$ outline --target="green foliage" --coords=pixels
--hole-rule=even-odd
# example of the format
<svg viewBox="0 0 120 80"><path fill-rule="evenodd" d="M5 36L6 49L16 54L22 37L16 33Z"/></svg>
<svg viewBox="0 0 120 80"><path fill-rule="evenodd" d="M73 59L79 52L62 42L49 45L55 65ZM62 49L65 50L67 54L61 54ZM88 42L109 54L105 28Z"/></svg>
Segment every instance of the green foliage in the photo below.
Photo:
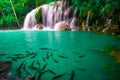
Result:
<svg viewBox="0 0 120 80"><path fill-rule="evenodd" d="M37 10L35 16L36 21L37 20L40 19L41 11L42 10Z"/></svg>

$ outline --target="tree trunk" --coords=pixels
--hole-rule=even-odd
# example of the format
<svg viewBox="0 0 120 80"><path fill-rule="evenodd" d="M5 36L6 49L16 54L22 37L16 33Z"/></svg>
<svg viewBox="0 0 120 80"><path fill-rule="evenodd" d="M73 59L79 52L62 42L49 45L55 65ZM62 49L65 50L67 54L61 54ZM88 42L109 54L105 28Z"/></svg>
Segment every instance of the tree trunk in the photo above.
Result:
<svg viewBox="0 0 120 80"><path fill-rule="evenodd" d="M18 26L20 29L20 24L17 16L13 5L12 2L12 0L10 0L10 2L12 9L14 13L14 15L16 19Z"/></svg>
<svg viewBox="0 0 120 80"><path fill-rule="evenodd" d="M1 6L0 7L0 12L1 10L3 17L5 15L3 10Z"/></svg>

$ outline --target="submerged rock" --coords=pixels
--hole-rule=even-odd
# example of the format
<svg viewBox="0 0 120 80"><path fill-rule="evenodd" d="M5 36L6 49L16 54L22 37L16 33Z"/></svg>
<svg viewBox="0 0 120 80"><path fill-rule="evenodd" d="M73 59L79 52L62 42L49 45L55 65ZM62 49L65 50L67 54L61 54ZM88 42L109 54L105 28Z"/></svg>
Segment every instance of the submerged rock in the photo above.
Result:
<svg viewBox="0 0 120 80"><path fill-rule="evenodd" d="M10 69L11 65L12 62L10 61L0 61L0 73L6 71Z"/></svg>
<svg viewBox="0 0 120 80"><path fill-rule="evenodd" d="M7 78L12 74L8 72L12 64L12 62L10 61L0 61L0 80L7 80Z"/></svg>

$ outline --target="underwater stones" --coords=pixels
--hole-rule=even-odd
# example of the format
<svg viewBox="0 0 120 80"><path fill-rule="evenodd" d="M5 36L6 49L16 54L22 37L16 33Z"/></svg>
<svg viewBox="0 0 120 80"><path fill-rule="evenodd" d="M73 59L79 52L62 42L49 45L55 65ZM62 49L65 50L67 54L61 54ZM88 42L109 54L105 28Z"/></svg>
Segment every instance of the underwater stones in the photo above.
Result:
<svg viewBox="0 0 120 80"><path fill-rule="evenodd" d="M12 74L7 71L10 69L10 68L12 64L12 62L10 61L0 61L0 80L6 80L8 76L9 78L9 76Z"/></svg>
<svg viewBox="0 0 120 80"><path fill-rule="evenodd" d="M54 30L60 31L63 30L70 30L69 25L69 24L64 21L62 22L60 22L56 23Z"/></svg>
<svg viewBox="0 0 120 80"><path fill-rule="evenodd" d="M0 61L0 73L6 71L10 69L11 65L12 62L10 61Z"/></svg>

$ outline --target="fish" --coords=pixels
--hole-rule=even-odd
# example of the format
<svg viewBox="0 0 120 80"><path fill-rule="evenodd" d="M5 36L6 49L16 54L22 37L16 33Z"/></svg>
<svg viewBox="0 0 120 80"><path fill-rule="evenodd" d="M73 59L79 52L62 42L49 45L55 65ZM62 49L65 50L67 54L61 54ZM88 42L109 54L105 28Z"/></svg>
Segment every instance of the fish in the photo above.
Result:
<svg viewBox="0 0 120 80"><path fill-rule="evenodd" d="M53 49L53 51L57 51L59 50Z"/></svg>
<svg viewBox="0 0 120 80"><path fill-rule="evenodd" d="M73 53L78 54L79 54L79 52L73 51Z"/></svg>
<svg viewBox="0 0 120 80"><path fill-rule="evenodd" d="M24 64L23 69L26 74L27 75L31 75L26 69L26 64Z"/></svg>
<svg viewBox="0 0 120 80"><path fill-rule="evenodd" d="M25 55L28 57L34 55L36 53L30 53Z"/></svg>
<svg viewBox="0 0 120 80"><path fill-rule="evenodd" d="M30 69L34 70L38 70L38 68L34 66L35 61L33 61L29 67Z"/></svg>
<svg viewBox="0 0 120 80"><path fill-rule="evenodd" d="M18 59L27 58L24 56L17 56Z"/></svg>
<svg viewBox="0 0 120 80"><path fill-rule="evenodd" d="M19 66L16 70L17 71L18 71L22 68L25 61L25 59Z"/></svg>
<svg viewBox="0 0 120 80"><path fill-rule="evenodd" d="M54 62L58 64L60 62L58 60L52 57L52 59Z"/></svg>
<svg viewBox="0 0 120 80"><path fill-rule="evenodd" d="M46 55L46 59L50 59L48 58L50 57L48 53L50 52L47 52Z"/></svg>
<svg viewBox="0 0 120 80"><path fill-rule="evenodd" d="M37 77L37 80L41 80L40 77L41 79L42 75L46 73L48 71L44 71L40 73L39 73Z"/></svg>
<svg viewBox="0 0 120 80"><path fill-rule="evenodd" d="M34 66L33 66L28 67L32 70L36 70L34 71L38 70L38 68Z"/></svg>
<svg viewBox="0 0 120 80"><path fill-rule="evenodd" d="M37 56L37 52L36 54L35 54L30 58L35 58Z"/></svg>
<svg viewBox="0 0 120 80"><path fill-rule="evenodd" d="M76 68L79 70L84 71L88 71L86 69L80 68Z"/></svg>
<svg viewBox="0 0 120 80"><path fill-rule="evenodd" d="M53 53L51 52L50 56L53 56Z"/></svg>
<svg viewBox="0 0 120 80"><path fill-rule="evenodd" d="M35 62L34 60L29 67L33 67L34 66L34 62Z"/></svg>
<svg viewBox="0 0 120 80"><path fill-rule="evenodd" d="M66 75L66 73L62 73L64 74L60 74L53 77L52 80L55 80L62 77Z"/></svg>
<svg viewBox="0 0 120 80"><path fill-rule="evenodd" d="M30 52L27 54L26 55L27 57L30 56L34 55L39 53L39 51L37 52Z"/></svg>
<svg viewBox="0 0 120 80"><path fill-rule="evenodd" d="M45 65L44 63L42 70L44 71L46 68L48 64L47 62Z"/></svg>
<svg viewBox="0 0 120 80"><path fill-rule="evenodd" d="M17 69L17 74L18 78L20 78L22 73L23 72L19 69L18 71Z"/></svg>
<svg viewBox="0 0 120 80"><path fill-rule="evenodd" d="M39 65L40 65L40 61L39 63L38 59L36 63Z"/></svg>
<svg viewBox="0 0 120 80"><path fill-rule="evenodd" d="M58 57L63 58L69 58L67 56L59 55L58 56Z"/></svg>
<svg viewBox="0 0 120 80"><path fill-rule="evenodd" d="M79 55L81 56L77 56L80 58L84 57L86 55Z"/></svg>
<svg viewBox="0 0 120 80"><path fill-rule="evenodd" d="M14 54L14 56L23 56L23 54Z"/></svg>
<svg viewBox="0 0 120 80"><path fill-rule="evenodd" d="M24 63L23 68L24 72L26 69L26 65Z"/></svg>
<svg viewBox="0 0 120 80"><path fill-rule="evenodd" d="M53 49L47 48L39 48L42 50L51 50Z"/></svg>
<svg viewBox="0 0 120 80"><path fill-rule="evenodd" d="M80 63L82 61L76 60L77 63Z"/></svg>
<svg viewBox="0 0 120 80"><path fill-rule="evenodd" d="M30 51L26 50L26 53L30 54Z"/></svg>
<svg viewBox="0 0 120 80"><path fill-rule="evenodd" d="M42 56L42 60L45 62L46 61L45 57Z"/></svg>
<svg viewBox="0 0 120 80"><path fill-rule="evenodd" d="M37 72L32 76L33 77L28 79L30 80L36 80L36 76L38 72Z"/></svg>
<svg viewBox="0 0 120 80"><path fill-rule="evenodd" d="M16 57L11 57L12 62L13 61L17 61L19 59Z"/></svg>
<svg viewBox="0 0 120 80"><path fill-rule="evenodd" d="M47 70L46 71L54 75L55 75L57 74L53 71L49 69Z"/></svg>
<svg viewBox="0 0 120 80"><path fill-rule="evenodd" d="M70 80L74 80L75 75L75 71L73 70L72 69L71 76Z"/></svg>
<svg viewBox="0 0 120 80"><path fill-rule="evenodd" d="M0 56L5 56L7 54L1 53L0 52Z"/></svg>

